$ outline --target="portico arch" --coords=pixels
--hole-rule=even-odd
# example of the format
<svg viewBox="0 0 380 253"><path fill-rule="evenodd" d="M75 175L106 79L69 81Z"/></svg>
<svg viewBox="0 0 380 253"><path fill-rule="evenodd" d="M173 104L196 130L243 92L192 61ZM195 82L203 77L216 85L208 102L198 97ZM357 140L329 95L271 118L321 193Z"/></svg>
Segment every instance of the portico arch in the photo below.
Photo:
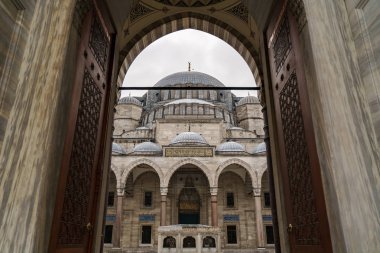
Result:
<svg viewBox="0 0 380 253"><path fill-rule="evenodd" d="M129 164L125 166L123 171L121 175L121 184L124 185L125 185L127 179L132 170L140 165L147 165L153 169L158 175L160 180L160 185L162 185L164 178L161 168L154 162L146 158L140 158L142 159L138 159Z"/></svg>
<svg viewBox="0 0 380 253"><path fill-rule="evenodd" d="M183 166L189 164L193 165L197 167L204 173L208 180L209 185L212 186L213 184L213 180L211 172L207 167L206 165L195 159L191 158L187 158L178 162L172 166L171 167L165 175L164 177L163 184L162 183L161 187L168 187L170 180L175 172Z"/></svg>
<svg viewBox="0 0 380 253"><path fill-rule="evenodd" d="M122 189L124 188L124 184L122 182L121 178L122 178L120 169L113 163L111 161L111 170L114 174L116 178L116 189Z"/></svg>
<svg viewBox="0 0 380 253"><path fill-rule="evenodd" d="M217 170L216 171L214 182L216 187L218 186L218 181L220 176L227 167L234 164L238 165L246 170L246 171L250 176L252 180L252 187L255 188L259 187L258 180L258 176L257 171L256 171L246 162L240 159L236 158L232 158L225 161L219 165ZM244 182L244 180L246 179L242 178Z"/></svg>

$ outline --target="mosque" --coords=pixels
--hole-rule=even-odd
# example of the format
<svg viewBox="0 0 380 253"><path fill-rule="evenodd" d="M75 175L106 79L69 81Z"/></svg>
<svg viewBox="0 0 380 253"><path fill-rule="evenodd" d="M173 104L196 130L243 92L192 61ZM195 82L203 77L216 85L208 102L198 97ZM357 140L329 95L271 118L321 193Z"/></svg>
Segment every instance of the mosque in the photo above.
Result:
<svg viewBox="0 0 380 253"><path fill-rule="evenodd" d="M227 249L231 252L254 252L253 249L263 248L273 249L273 232L265 151L262 107L257 97L253 96L238 98L228 90L215 90L215 87L224 87L223 83L211 76L200 72L186 71L172 74L158 81L153 87L175 87L181 89L151 90L141 97L126 96L120 99L116 107L113 137L110 179L105 230L105 251L120 248L125 252L171 252L177 249L181 252L220 252ZM186 90L187 87L210 87L210 90Z"/></svg>
<svg viewBox="0 0 380 253"><path fill-rule="evenodd" d="M56 253L145 252L248 252L273 250L277 253L378 253L380 248L380 10L380 0L82 0L48 1L38 0L0 0L0 251L8 253ZM185 29L194 29L216 36L232 47L244 60L251 71L259 90L257 98L250 96L240 99L220 89L224 85L208 75L195 72L178 73L162 79L155 85L166 89L151 90L141 98L120 98L120 89L126 74L139 54L152 43L168 34ZM200 89L176 89L187 82Z"/></svg>

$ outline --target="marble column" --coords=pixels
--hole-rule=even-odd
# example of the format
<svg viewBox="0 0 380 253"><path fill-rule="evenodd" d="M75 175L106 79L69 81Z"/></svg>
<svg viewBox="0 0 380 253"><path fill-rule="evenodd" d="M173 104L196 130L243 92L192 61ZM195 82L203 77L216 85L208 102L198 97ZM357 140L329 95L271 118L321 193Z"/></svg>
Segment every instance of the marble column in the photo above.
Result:
<svg viewBox="0 0 380 253"><path fill-rule="evenodd" d="M218 225L217 207L217 192L218 188L216 187L210 187L211 201L211 224L213 227L217 227Z"/></svg>
<svg viewBox="0 0 380 253"><path fill-rule="evenodd" d="M166 210L167 198L168 188L166 187L161 187L160 189L161 197L161 201L160 218L160 226L165 226L166 224Z"/></svg>
<svg viewBox="0 0 380 253"><path fill-rule="evenodd" d="M158 237L158 249L157 253L162 253L163 249L163 239L161 234L159 232Z"/></svg>
<svg viewBox="0 0 380 253"><path fill-rule="evenodd" d="M121 227L122 215L123 207L124 189L125 188L118 188L117 190L116 209L116 214L114 228L113 245L116 248L120 248Z"/></svg>
<svg viewBox="0 0 380 253"><path fill-rule="evenodd" d="M201 253L202 251L202 238L201 234L198 233L197 235L196 242L196 251L197 253Z"/></svg>
<svg viewBox="0 0 380 253"><path fill-rule="evenodd" d="M176 253L182 253L182 247L183 249L182 242L182 238L180 233L178 233L176 240L177 240L176 243Z"/></svg>
<svg viewBox="0 0 380 253"><path fill-rule="evenodd" d="M254 188L254 192L255 212L256 220L257 240L257 246L258 248L262 248L265 247L264 238L263 226L262 213L261 194L261 188Z"/></svg>

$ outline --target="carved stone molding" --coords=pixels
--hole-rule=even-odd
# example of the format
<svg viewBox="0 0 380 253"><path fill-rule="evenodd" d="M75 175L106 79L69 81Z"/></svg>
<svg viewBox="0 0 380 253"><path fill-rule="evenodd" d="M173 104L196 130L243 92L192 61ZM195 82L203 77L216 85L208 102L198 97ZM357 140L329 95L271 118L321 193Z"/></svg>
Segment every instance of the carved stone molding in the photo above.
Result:
<svg viewBox="0 0 380 253"><path fill-rule="evenodd" d="M248 23L248 10L244 4L243 3L239 3L241 4L236 5L226 11L233 15L239 18L245 22Z"/></svg>
<svg viewBox="0 0 380 253"><path fill-rule="evenodd" d="M132 9L130 13L130 22L132 23L136 20L154 11L154 10L151 9L147 7L146 6L139 3L137 3Z"/></svg>
<svg viewBox="0 0 380 253"><path fill-rule="evenodd" d="M223 0L155 0L155 1L166 5L178 7L202 7L214 5L218 3L225 1Z"/></svg>

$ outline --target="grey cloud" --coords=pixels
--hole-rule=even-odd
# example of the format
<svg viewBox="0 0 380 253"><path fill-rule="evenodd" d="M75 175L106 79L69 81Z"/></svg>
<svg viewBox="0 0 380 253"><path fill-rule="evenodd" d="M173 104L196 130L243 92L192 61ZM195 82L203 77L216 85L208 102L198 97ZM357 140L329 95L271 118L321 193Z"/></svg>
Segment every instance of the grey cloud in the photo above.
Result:
<svg viewBox="0 0 380 253"><path fill-rule="evenodd" d="M192 63L192 70L203 72L215 77L227 86L249 86L256 85L252 74L248 66L241 56L229 45L215 36L196 30L187 29L167 35L149 45L146 49L142 51L132 64L128 71L122 86L152 86L162 78L173 73L181 71L187 71L188 61ZM249 91L232 91L238 96L246 96ZM133 96L140 96L147 91L130 91ZM121 96L127 96L129 91L123 91ZM250 92L252 95L257 93Z"/></svg>

